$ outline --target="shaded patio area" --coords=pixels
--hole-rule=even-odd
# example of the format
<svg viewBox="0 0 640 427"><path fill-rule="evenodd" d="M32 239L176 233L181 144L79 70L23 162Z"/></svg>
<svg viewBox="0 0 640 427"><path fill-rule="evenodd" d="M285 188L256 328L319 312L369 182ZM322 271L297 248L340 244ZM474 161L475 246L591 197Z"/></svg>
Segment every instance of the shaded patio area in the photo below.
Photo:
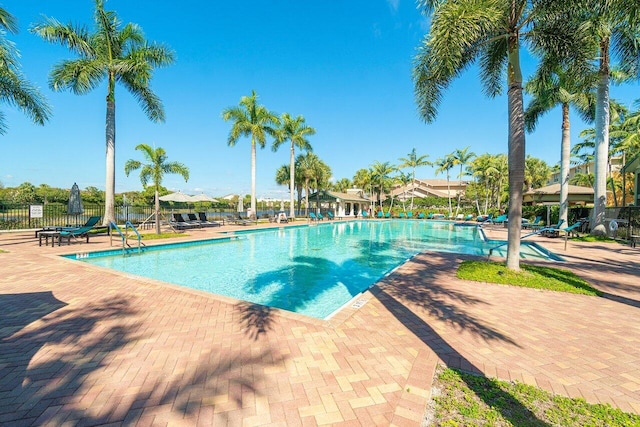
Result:
<svg viewBox="0 0 640 427"><path fill-rule="evenodd" d="M564 266L589 280L607 295L600 298L461 281L455 278L455 269L464 256L440 253L421 253L391 274L327 322L62 259L55 254L108 248L107 236L65 247L38 247L32 233L0 235L0 267L0 311L7 313L15 306L25 307L25 314L0 316L0 424L19 422L24 425L96 424L153 425L421 425L437 361L503 379L516 379L564 395L610 404L640 414L640 285L640 249L616 245L571 242L565 253L562 239L540 239L540 243L568 259ZM193 232L193 238L208 238L231 227ZM489 230L497 238L507 238L504 229Z"/></svg>

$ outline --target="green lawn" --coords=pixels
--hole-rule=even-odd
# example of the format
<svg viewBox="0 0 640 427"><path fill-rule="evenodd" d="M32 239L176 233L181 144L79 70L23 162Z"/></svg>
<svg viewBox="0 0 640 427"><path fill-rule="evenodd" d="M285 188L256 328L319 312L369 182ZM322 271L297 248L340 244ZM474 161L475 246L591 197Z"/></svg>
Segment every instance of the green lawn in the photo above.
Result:
<svg viewBox="0 0 640 427"><path fill-rule="evenodd" d="M500 284L573 293L600 296L601 292L590 286L589 283L567 270L549 267L545 267L520 263L521 272L514 272L506 268L504 263L480 261L463 261L460 266L456 276L461 279Z"/></svg>
<svg viewBox="0 0 640 427"><path fill-rule="evenodd" d="M433 411L434 425L451 427L456 426L521 426L525 427L550 426L605 426L609 427L624 426L640 426L640 416L623 412L608 405L590 404L582 399L573 399L554 395L539 388L516 382L501 381L465 373L440 366L434 379L433 390Z"/></svg>

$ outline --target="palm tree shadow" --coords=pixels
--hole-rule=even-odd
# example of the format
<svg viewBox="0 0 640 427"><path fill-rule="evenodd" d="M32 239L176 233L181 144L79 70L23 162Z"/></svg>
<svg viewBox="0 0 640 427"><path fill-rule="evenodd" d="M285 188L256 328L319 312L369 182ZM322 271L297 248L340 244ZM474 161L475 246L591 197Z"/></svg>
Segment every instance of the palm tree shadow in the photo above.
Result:
<svg viewBox="0 0 640 427"><path fill-rule="evenodd" d="M494 341L519 346L515 341L471 315L452 301L466 305L488 304L473 296L439 285L435 279L441 268L452 272L457 262L432 252L428 257L420 257L412 260L412 266L400 274L392 274L370 290L378 301L417 337L430 348L447 366L477 375L482 375L482 371L452 346L433 328L414 312L425 312L442 320L459 330L463 330L488 341ZM514 425L522 425L523 419L533 426L544 426L548 425L537 417L524 405L508 393L498 388L494 392L491 399L487 398L480 382L468 381L467 385L488 405L497 408L504 418L508 420Z"/></svg>

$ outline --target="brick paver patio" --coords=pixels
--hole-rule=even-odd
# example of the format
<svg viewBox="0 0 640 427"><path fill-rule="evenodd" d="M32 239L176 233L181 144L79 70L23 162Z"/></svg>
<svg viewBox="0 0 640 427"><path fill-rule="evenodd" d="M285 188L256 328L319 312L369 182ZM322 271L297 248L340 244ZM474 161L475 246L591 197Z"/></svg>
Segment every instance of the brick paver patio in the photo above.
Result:
<svg viewBox="0 0 640 427"><path fill-rule="evenodd" d="M330 320L322 321L63 259L55 254L82 252L108 248L108 238L104 236L62 247L39 247L31 232L0 234L0 274L0 425L205 425L255 426L375 425L420 426L429 395L433 372L438 362L504 379L516 379L563 395L584 397L589 402L607 402L626 411L640 412L640 248L596 243L571 243L565 252L562 239L539 239L543 245L568 259L562 266L586 278L607 295L601 298L462 281L455 278L455 269L464 256L427 252L416 257L359 297L361 308L346 307ZM193 230L192 238L212 237L217 230ZM498 238L506 238L503 229L489 230Z"/></svg>

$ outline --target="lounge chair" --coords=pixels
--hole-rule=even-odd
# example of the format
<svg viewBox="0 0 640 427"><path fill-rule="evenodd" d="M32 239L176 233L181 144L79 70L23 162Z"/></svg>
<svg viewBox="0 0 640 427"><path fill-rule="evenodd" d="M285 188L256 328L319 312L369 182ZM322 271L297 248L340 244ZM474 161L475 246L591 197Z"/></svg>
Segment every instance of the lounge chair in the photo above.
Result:
<svg viewBox="0 0 640 427"><path fill-rule="evenodd" d="M542 216L536 216L533 222L524 222L524 219L523 221L522 228L527 229L532 229L541 228L542 226L541 222Z"/></svg>
<svg viewBox="0 0 640 427"><path fill-rule="evenodd" d="M170 220L169 224L175 229L182 230L196 228L200 227L200 225L196 225L190 222L185 220L182 216L182 214L177 213L173 213L172 216L172 220Z"/></svg>
<svg viewBox="0 0 640 427"><path fill-rule="evenodd" d="M407 219L412 219L413 217L413 213L414 212L410 211L408 212L407 213Z"/></svg>
<svg viewBox="0 0 640 427"><path fill-rule="evenodd" d="M369 215L367 211L363 210L362 209L361 215L363 219L365 219L369 218Z"/></svg>
<svg viewBox="0 0 640 427"><path fill-rule="evenodd" d="M434 215L433 213L429 213L426 217L426 219L433 219Z"/></svg>
<svg viewBox="0 0 640 427"><path fill-rule="evenodd" d="M77 239L81 237L85 237L88 244L89 240L89 233L93 228L100 220L101 217L97 216L95 217L91 217L82 227L74 228L66 228L59 231L59 244L63 239L67 239L67 243L70 244L71 242L71 238Z"/></svg>
<svg viewBox="0 0 640 427"><path fill-rule="evenodd" d="M461 214L457 214L454 218L454 220L458 221L462 221L464 219L464 215L460 213Z"/></svg>
<svg viewBox="0 0 640 427"><path fill-rule="evenodd" d="M465 222L472 220L474 216L473 214L469 214L465 216L463 220Z"/></svg>
<svg viewBox="0 0 640 427"><path fill-rule="evenodd" d="M418 213L417 218L420 219L425 219L425 216L423 212L419 212L421 213Z"/></svg>
<svg viewBox="0 0 640 427"><path fill-rule="evenodd" d="M390 211L388 212L383 216L386 218L391 218L391 212Z"/></svg>
<svg viewBox="0 0 640 427"><path fill-rule="evenodd" d="M51 232L70 231L78 229L82 227L94 227L100 222L101 216L91 216L86 222L86 223L79 227L63 226L48 226L41 229L35 231L35 236L37 239L39 232Z"/></svg>
<svg viewBox="0 0 640 427"><path fill-rule="evenodd" d="M403 212L400 212L399 217L399 218L404 219L406 216L407 215Z"/></svg>
<svg viewBox="0 0 640 427"><path fill-rule="evenodd" d="M188 215L190 221L198 221L202 226L207 227L212 227L219 226L223 225L220 222L216 221L209 221L206 216L205 212L198 212L197 217L193 214Z"/></svg>
<svg viewBox="0 0 640 427"><path fill-rule="evenodd" d="M483 223L484 223L491 220L493 218L493 214L489 214L487 215L480 215L477 217L477 221Z"/></svg>
<svg viewBox="0 0 640 427"><path fill-rule="evenodd" d="M486 223L487 222L493 224L503 224L508 219L507 214L503 214L495 218L487 219Z"/></svg>
<svg viewBox="0 0 640 427"><path fill-rule="evenodd" d="M380 219L383 218L384 215L382 211L378 211L376 215L376 217Z"/></svg>
<svg viewBox="0 0 640 427"><path fill-rule="evenodd" d="M309 219L312 221L318 221L318 217L313 212L309 212Z"/></svg>
<svg viewBox="0 0 640 427"><path fill-rule="evenodd" d="M331 211L327 211L327 216L329 220L334 220L335 218L335 217Z"/></svg>
<svg viewBox="0 0 640 427"><path fill-rule="evenodd" d="M441 213L437 213L433 215L432 219L439 220L443 220L445 219L445 215Z"/></svg>
<svg viewBox="0 0 640 427"><path fill-rule="evenodd" d="M582 221L578 221L570 226L564 227L560 227L564 221L560 220L558 224L554 228L548 227L550 228L543 229L541 234L547 237L558 237L560 232L564 232L566 237L568 237L573 234L578 236L578 233L577 229L582 225Z"/></svg>
<svg viewBox="0 0 640 427"><path fill-rule="evenodd" d="M317 219L320 221L324 220L324 217L319 211L316 215Z"/></svg>

